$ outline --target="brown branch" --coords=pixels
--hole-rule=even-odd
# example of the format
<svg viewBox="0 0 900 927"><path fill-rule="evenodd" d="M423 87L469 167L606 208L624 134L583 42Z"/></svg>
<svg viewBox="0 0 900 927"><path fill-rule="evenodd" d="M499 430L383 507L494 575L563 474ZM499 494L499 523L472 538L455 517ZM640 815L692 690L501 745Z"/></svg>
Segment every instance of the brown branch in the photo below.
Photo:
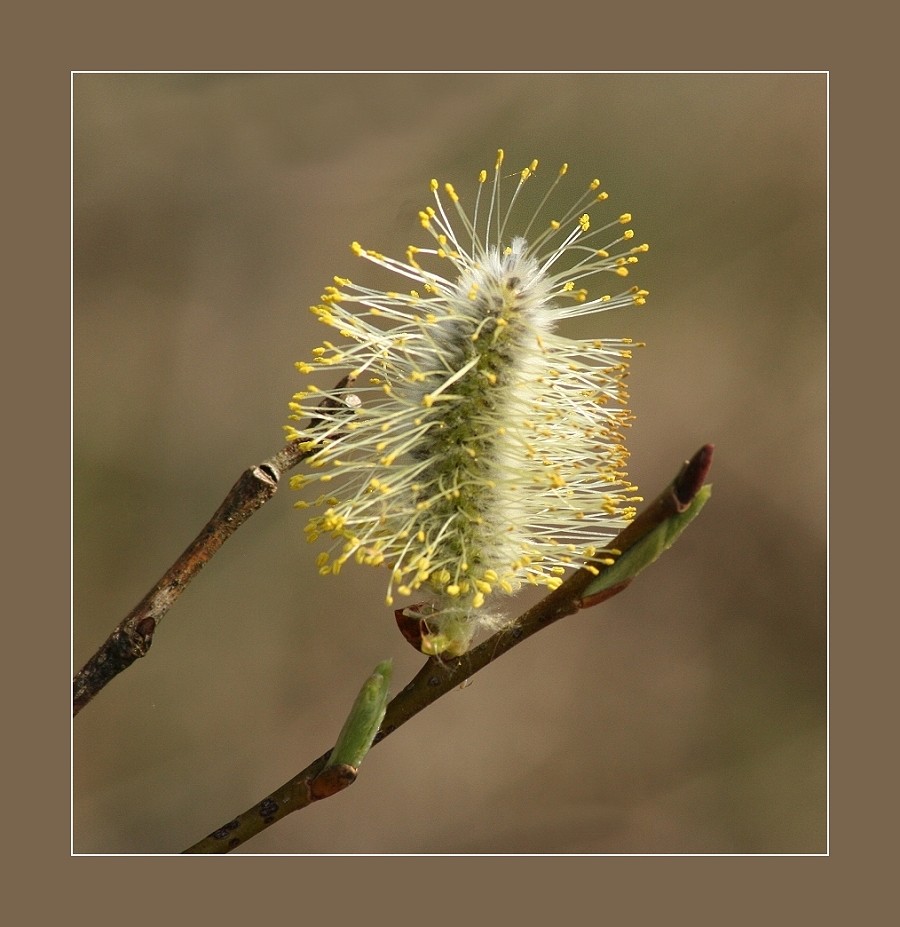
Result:
<svg viewBox="0 0 900 927"><path fill-rule="evenodd" d="M281 476L315 451L300 440L288 444L270 458L244 472L200 533L136 607L121 621L94 655L73 679L73 717L116 676L149 651L156 630L163 617L192 579L240 526L275 494ZM344 394L341 398L327 397L318 405L324 415L311 417L309 429L326 420L334 421L336 415L354 411L360 404L356 395ZM336 391L352 385L356 377L351 374L341 379L335 386Z"/></svg>
<svg viewBox="0 0 900 927"><path fill-rule="evenodd" d="M156 630L163 617L192 579L235 531L275 494L281 475L313 452L309 450L302 451L296 442L283 448L271 458L245 471L231 489L223 502L198 535L134 609L121 621L94 655L73 678L73 717L116 676L149 651Z"/></svg>
<svg viewBox="0 0 900 927"><path fill-rule="evenodd" d="M425 708L532 635L562 618L612 597L628 587L631 578L585 601L583 594L604 566L592 564L576 571L559 587L505 628L462 656L454 659L429 658L414 678L390 703L373 745L380 742ZM348 781L331 790L321 787L321 776L332 771L325 768L329 755L328 751L260 802L183 852L190 854L222 854L230 852L287 815L340 790L355 781L356 771L349 767L336 767ZM713 447L705 444L681 469L671 484L620 533L610 546L623 553L671 517L684 512L700 489L711 466Z"/></svg>

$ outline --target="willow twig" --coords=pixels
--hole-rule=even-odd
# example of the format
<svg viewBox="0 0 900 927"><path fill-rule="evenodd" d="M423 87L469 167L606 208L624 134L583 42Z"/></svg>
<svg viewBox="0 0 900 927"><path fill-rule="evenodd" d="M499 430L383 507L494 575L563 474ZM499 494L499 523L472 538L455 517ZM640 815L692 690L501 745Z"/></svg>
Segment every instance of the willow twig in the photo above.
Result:
<svg viewBox="0 0 900 927"><path fill-rule="evenodd" d="M460 657L449 659L430 657L410 683L390 702L373 745L380 742L417 714L529 637L562 618L611 598L628 587L633 577L627 578L595 595L585 598L585 593L606 567L591 562L575 572L561 585L508 626ZM184 851L189 854L222 854L230 852L287 815L349 786L356 778L356 770L351 767L327 767L330 749L261 801ZM609 546L624 554L668 520L684 512L697 495L711 466L713 447L706 444L684 465L670 485L634 518Z"/></svg>
<svg viewBox="0 0 900 927"><path fill-rule="evenodd" d="M116 627L95 654L75 676L73 682L73 717L115 677L148 652L160 621L192 579L240 526L275 494L281 476L318 449L306 442L296 441L288 444L270 458L243 472L222 503L197 536L148 593ZM318 407L332 416L344 407L351 412L360 402L355 395L345 395L342 399L326 398ZM336 391L353 383L356 376L348 374L336 384ZM311 429L322 419L314 416L308 424Z"/></svg>
<svg viewBox="0 0 900 927"><path fill-rule="evenodd" d="M73 717L115 677L148 652L159 624L166 613L193 578L225 542L246 520L275 494L281 475L313 452L309 449L301 450L298 443L287 445L269 459L243 472L222 503L198 535L147 594L117 626L93 656L75 676L73 683Z"/></svg>

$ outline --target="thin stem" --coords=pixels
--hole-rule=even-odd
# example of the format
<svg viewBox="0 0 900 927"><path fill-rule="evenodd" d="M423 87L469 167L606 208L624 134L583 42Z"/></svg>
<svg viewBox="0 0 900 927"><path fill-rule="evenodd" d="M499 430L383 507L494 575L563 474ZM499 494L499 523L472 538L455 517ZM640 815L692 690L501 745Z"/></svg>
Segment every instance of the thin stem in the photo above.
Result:
<svg viewBox="0 0 900 927"><path fill-rule="evenodd" d="M234 532L275 494L281 475L311 454L311 450L300 450L300 444L292 443L283 448L271 458L244 471L202 530L147 594L117 626L93 656L75 676L73 683L73 717L114 678L149 651L156 630L164 616L193 578Z"/></svg>
<svg viewBox="0 0 900 927"><path fill-rule="evenodd" d="M240 526L275 494L281 476L317 450L300 440L288 444L270 458L243 472L222 503L195 539L169 568L151 590L117 626L93 656L75 676L73 682L73 717L113 679L150 650L158 624L192 579ZM318 407L332 415L343 407L350 413L357 403L356 397L347 395L342 399L326 398ZM335 392L351 385L355 377L347 375L336 384ZM322 420L314 416L308 426L312 428Z"/></svg>
<svg viewBox="0 0 900 927"><path fill-rule="evenodd" d="M410 719L529 637L558 620L585 607L591 607L623 591L632 582L629 578L586 601L582 596L604 567L598 564L589 564L573 573L565 582L508 626L462 656L449 660L430 657L411 682L390 702L373 746L382 741ZM222 854L230 852L287 815L348 786L356 777L353 767L334 767L342 770L335 789L328 775L323 788L323 778L330 749L275 791L240 815L184 851L189 854ZM671 484L620 533L610 546L624 553L670 518L684 512L700 489L711 466L713 447L705 444L681 469Z"/></svg>

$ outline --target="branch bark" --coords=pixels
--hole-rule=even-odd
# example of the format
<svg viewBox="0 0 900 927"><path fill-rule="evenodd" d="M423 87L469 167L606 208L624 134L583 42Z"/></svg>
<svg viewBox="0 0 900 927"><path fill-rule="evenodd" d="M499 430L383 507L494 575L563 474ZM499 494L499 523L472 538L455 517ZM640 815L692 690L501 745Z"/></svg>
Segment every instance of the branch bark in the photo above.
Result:
<svg viewBox="0 0 900 927"><path fill-rule="evenodd" d="M298 444L289 444L269 459L243 472L219 507L198 535L129 614L116 626L107 639L73 679L73 717L114 678L149 651L161 620L194 577L234 532L275 494L281 475L311 454L311 450L301 451Z"/></svg>
<svg viewBox="0 0 900 927"><path fill-rule="evenodd" d="M611 598L627 588L633 579L628 579L585 599L583 594L606 568L601 564L587 564L572 574L565 582L508 626L462 656L448 660L430 657L414 678L389 704L373 746L383 740L417 714L529 637L562 618ZM330 767L343 770L337 775L339 788L322 787L324 774L326 786L331 783L326 765L332 751L328 751L269 795L186 850L186 854L222 854L230 852L292 812L339 791L355 781L357 771L351 767ZM705 444L681 469L670 485L634 518L610 545L624 554L668 520L684 512L700 490L711 466L713 447Z"/></svg>

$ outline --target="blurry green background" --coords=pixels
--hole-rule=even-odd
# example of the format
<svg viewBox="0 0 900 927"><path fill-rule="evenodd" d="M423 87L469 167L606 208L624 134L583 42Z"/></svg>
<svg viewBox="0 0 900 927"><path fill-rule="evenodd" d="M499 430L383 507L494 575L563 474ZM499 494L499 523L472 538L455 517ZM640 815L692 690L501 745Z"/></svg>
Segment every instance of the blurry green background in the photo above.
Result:
<svg viewBox="0 0 900 927"><path fill-rule="evenodd" d="M81 75L74 78L74 663L78 669L198 531L242 470L278 450L290 395L305 381L292 368L326 333L307 310L336 273L364 282L366 269L348 250L352 239L397 257L424 236L415 219L433 177L453 181L463 197L504 146L511 171L539 157L546 178L569 161L571 196L596 175L651 249L632 279L652 292L647 306L571 322L563 331L574 336L629 336L648 342L632 365L631 477L651 497L703 442L716 443L712 501L671 552L614 601L548 628L414 719L371 753L354 788L286 819L242 848L246 853L803 853L824 851L826 829L826 78L810 74L386 75ZM80 853L178 852L262 798L330 746L360 684L381 659L394 657L396 691L423 662L401 638L383 601L386 574L361 567L320 579L288 486L230 540L163 621L152 650L78 715L74 732L74 849Z"/></svg>

